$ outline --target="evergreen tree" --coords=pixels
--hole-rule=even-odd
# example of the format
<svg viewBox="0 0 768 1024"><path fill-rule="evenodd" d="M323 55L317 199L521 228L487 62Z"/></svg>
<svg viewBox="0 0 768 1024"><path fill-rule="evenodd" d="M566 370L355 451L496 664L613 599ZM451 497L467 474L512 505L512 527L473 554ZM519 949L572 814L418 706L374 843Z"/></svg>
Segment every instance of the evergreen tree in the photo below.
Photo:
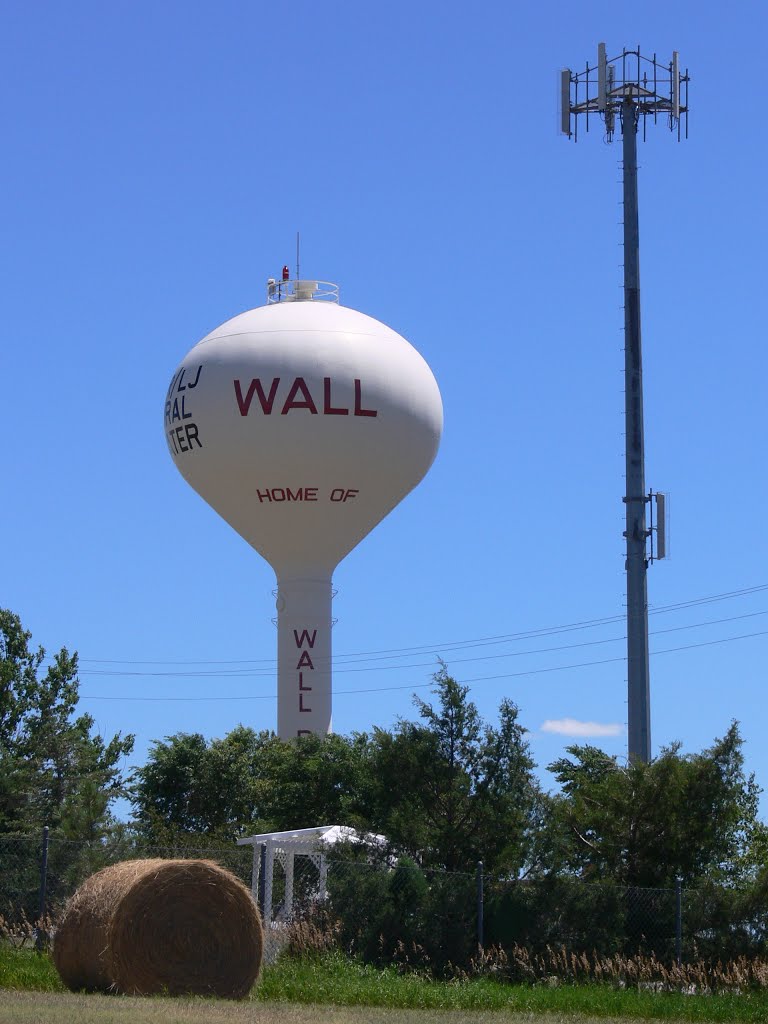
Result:
<svg viewBox="0 0 768 1024"><path fill-rule="evenodd" d="M542 798L533 774L534 765L523 728L518 721L518 707L508 699L501 702L497 727L482 721L474 704L467 699L468 688L455 682L443 664L434 677L436 705L414 698L421 722L400 721L394 731L375 729L372 739L371 774L373 787L373 825L424 865L471 872L482 858L489 869L517 875L531 867L532 827Z"/></svg>
<svg viewBox="0 0 768 1024"><path fill-rule="evenodd" d="M548 766L562 786L562 793L553 800L553 866L592 879L610 878L622 885L649 886L672 886L677 875L688 885L705 878L730 883L745 879L756 868L751 850L755 843L764 843L764 830L757 820L759 789L753 775L744 773L743 743L736 723L732 723L725 735L701 753L682 755L679 742L663 749L651 763L634 762L624 766L594 746L569 746L567 756Z"/></svg>
<svg viewBox="0 0 768 1024"><path fill-rule="evenodd" d="M70 839L97 839L107 834L113 823L109 805L126 791L120 763L133 749L133 736L116 735L108 741L93 731L94 719L88 714L77 715L78 692L77 656L62 648L44 668L46 657L44 648L30 649L31 634L24 629L18 616L8 610L0 609L0 832L30 833L46 825Z"/></svg>

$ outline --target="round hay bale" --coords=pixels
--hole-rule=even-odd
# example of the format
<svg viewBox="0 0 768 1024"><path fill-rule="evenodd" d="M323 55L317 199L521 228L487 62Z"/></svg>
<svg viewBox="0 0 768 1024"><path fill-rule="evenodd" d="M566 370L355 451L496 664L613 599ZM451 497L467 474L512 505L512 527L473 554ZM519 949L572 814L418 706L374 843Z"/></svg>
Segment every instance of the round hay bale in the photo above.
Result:
<svg viewBox="0 0 768 1024"><path fill-rule="evenodd" d="M68 903L55 931L53 954L54 962L64 983L72 990L107 991L114 985L109 957L109 928L115 911L124 895L147 870L165 863L158 859L118 863L102 870L88 878L78 889Z"/></svg>
<svg viewBox="0 0 768 1024"><path fill-rule="evenodd" d="M258 975L263 951L263 934L259 914L249 891L233 874L211 861L148 859L122 862L95 873L74 893L56 930L53 953L55 965L64 983L72 990L112 991L138 995L161 993L211 995L236 999L246 997Z"/></svg>

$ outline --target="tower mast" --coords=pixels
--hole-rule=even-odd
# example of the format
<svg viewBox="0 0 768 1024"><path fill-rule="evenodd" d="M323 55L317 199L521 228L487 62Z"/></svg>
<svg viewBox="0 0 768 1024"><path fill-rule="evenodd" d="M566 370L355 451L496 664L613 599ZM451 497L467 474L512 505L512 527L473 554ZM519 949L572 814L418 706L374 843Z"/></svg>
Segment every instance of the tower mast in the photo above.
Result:
<svg viewBox="0 0 768 1024"><path fill-rule="evenodd" d="M625 521L627 597L628 739L629 760L649 762L651 755L650 684L648 637L647 571L649 560L648 543L651 539L650 561L654 559L652 531L646 523L646 505L657 498L657 558L665 556L663 495L645 494L645 474L640 294L637 136L641 123L644 137L648 117L666 116L670 128L680 139L682 118L687 138L687 92L689 75L680 73L677 51L667 67L641 55L639 47L608 60L604 43L598 45L597 65L576 73L564 69L561 79L561 131L577 140L579 116L583 114L588 131L590 112L604 123L606 140L612 141L617 119L621 125L623 166L624 319L625 343Z"/></svg>

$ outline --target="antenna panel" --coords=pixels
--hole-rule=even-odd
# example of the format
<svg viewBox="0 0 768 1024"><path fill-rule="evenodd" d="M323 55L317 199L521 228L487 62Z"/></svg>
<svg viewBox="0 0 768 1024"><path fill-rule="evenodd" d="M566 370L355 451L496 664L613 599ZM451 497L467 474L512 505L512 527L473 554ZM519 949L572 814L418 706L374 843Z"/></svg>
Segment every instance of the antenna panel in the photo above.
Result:
<svg viewBox="0 0 768 1024"><path fill-rule="evenodd" d="M560 94L560 110L561 120L560 129L562 133L571 136L570 117L570 91L571 73L570 69L564 69L561 71Z"/></svg>
<svg viewBox="0 0 768 1024"><path fill-rule="evenodd" d="M598 80L597 109L601 112L605 112L607 105L607 71L606 48L604 43L598 43Z"/></svg>
<svg viewBox="0 0 768 1024"><path fill-rule="evenodd" d="M657 492L655 493L656 508L656 559L662 559L666 557L666 551L667 547L666 540L666 494Z"/></svg>
<svg viewBox="0 0 768 1024"><path fill-rule="evenodd" d="M680 113L680 84L679 61L679 55L678 51L674 51L672 56L671 71L671 94L672 116L675 120L679 119Z"/></svg>

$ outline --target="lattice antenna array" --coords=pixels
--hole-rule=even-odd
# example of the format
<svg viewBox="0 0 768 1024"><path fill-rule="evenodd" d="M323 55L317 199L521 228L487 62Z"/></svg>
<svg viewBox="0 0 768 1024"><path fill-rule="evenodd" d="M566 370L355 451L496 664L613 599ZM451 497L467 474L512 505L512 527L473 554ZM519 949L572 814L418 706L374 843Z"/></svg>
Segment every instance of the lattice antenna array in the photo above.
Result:
<svg viewBox="0 0 768 1024"><path fill-rule="evenodd" d="M584 115L586 131L590 130L590 114L597 116L604 126L606 141L612 141L616 123L623 115L625 102L630 101L637 119L642 122L643 137L645 141L647 120L651 116L655 125L660 115L666 116L669 130L677 133L678 140L688 136L688 71L681 72L678 52L674 51L668 65L660 64L655 54L650 58L642 55L639 47L635 50L624 50L616 57L607 60L605 44L599 43L597 63L593 67L587 62L584 71L577 72L565 68L561 73L561 131L570 138L578 140L579 115Z"/></svg>

